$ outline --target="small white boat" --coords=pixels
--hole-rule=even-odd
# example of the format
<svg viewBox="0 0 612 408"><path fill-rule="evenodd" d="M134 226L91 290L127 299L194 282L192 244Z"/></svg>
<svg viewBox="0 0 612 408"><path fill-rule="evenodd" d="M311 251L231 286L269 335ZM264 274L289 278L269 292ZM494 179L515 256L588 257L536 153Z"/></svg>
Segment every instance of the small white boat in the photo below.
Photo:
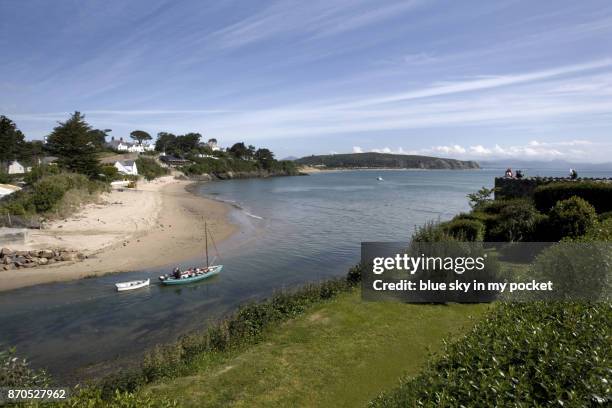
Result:
<svg viewBox="0 0 612 408"><path fill-rule="evenodd" d="M377 176L377 180L380 181L384 181L384 179L383 178L379 176L378 178Z"/></svg>
<svg viewBox="0 0 612 408"><path fill-rule="evenodd" d="M114 284L119 292L133 290L149 286L150 282L150 278L145 280L138 280L126 282L118 283Z"/></svg>

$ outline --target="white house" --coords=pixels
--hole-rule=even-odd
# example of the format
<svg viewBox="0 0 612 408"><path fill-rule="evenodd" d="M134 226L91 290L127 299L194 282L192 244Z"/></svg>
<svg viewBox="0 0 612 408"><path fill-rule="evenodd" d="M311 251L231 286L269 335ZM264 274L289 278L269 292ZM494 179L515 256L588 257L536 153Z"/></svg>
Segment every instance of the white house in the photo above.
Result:
<svg viewBox="0 0 612 408"><path fill-rule="evenodd" d="M121 174L137 176L138 174L137 166L134 160L124 160L122 161L116 161L114 165L114 166Z"/></svg>
<svg viewBox="0 0 612 408"><path fill-rule="evenodd" d="M10 174L23 174L26 172L26 168L23 165L16 161L12 161L8 166L7 169L7 173Z"/></svg>
<svg viewBox="0 0 612 408"><path fill-rule="evenodd" d="M142 153L146 151L153 151L155 147L151 144L144 144L125 142L122 137L118 140L114 140L114 136L108 144L108 146L118 151L134 153Z"/></svg>
<svg viewBox="0 0 612 408"><path fill-rule="evenodd" d="M0 184L0 198L2 198L15 192L21 189L20 187L12 185L4 184Z"/></svg>

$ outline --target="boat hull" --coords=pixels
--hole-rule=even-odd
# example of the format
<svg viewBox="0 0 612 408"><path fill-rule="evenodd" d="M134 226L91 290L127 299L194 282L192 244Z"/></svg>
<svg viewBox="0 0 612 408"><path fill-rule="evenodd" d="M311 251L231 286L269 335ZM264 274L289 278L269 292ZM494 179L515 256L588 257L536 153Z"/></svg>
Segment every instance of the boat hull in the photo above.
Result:
<svg viewBox="0 0 612 408"><path fill-rule="evenodd" d="M129 291L139 289L144 287L148 287L150 283L150 279L139 281L135 281L120 283L114 284L119 292L125 291Z"/></svg>
<svg viewBox="0 0 612 408"><path fill-rule="evenodd" d="M161 285L182 285L196 282L204 280L209 278L220 273L223 268L223 265L217 265L213 266L209 272L191 277L178 279L172 278L167 278L161 281Z"/></svg>

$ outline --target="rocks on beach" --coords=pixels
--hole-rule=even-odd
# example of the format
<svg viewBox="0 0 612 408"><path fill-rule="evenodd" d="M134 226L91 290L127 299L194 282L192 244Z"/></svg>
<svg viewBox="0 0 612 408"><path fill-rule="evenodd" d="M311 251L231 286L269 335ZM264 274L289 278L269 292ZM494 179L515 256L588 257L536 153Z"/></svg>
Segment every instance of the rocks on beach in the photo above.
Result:
<svg viewBox="0 0 612 408"><path fill-rule="evenodd" d="M2 248L0 251L0 270L8 270L34 267L53 264L59 262L76 261L86 259L85 255L77 251L58 249L32 250L12 250L8 248Z"/></svg>

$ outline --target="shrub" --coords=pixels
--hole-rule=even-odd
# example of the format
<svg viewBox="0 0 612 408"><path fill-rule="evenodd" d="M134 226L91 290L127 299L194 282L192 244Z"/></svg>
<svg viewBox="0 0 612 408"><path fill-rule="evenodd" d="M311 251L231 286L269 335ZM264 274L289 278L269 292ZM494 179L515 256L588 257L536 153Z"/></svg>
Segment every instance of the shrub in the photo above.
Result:
<svg viewBox="0 0 612 408"><path fill-rule="evenodd" d="M136 161L137 168L140 175L144 176L146 180L152 180L159 177L169 174L169 170L167 168L163 167L153 158L139 157Z"/></svg>
<svg viewBox="0 0 612 408"><path fill-rule="evenodd" d="M597 220L597 216L594 207L580 197L572 197L566 200L559 201L550 212L548 219L549 238L554 241L567 237L574 238L584 234L591 228L593 228Z"/></svg>
<svg viewBox="0 0 612 408"><path fill-rule="evenodd" d="M608 219L612 219L612 211L607 211L609 212L606 212L599 214L599 219L600 221L604 221Z"/></svg>
<svg viewBox="0 0 612 408"><path fill-rule="evenodd" d="M455 219L447 223L443 224L443 229L450 235L459 240L472 241L480 241L484 240L485 226L481 221L466 219Z"/></svg>
<svg viewBox="0 0 612 408"><path fill-rule="evenodd" d="M541 222L543 216L537 211L532 202L525 200L509 200L504 206L499 208L498 214L489 220L489 227L487 233L487 240L497 242L507 242L528 241L532 239L536 230L537 225Z"/></svg>
<svg viewBox="0 0 612 408"><path fill-rule="evenodd" d="M417 226L415 231L412 237L412 242L438 242L448 240L454 240L454 237L449 234L443 227L441 224L434 222L427 222L422 226Z"/></svg>
<svg viewBox="0 0 612 408"><path fill-rule="evenodd" d="M608 302L595 304L560 302L538 302L530 303L500 304L465 336L451 344L416 377L403 379L395 390L381 395L370 403L370 407L478 407L501 406L505 407L582 406L603 406L609 402L610 393L609 384L612 334L609 329L612 324L612 308Z"/></svg>
<svg viewBox="0 0 612 408"><path fill-rule="evenodd" d="M43 387L49 384L50 380L46 372L34 370L30 367L28 361L24 359L15 356L15 349L12 348L7 350L0 350L0 384L4 387Z"/></svg>
<svg viewBox="0 0 612 408"><path fill-rule="evenodd" d="M537 187L534 192L534 200L537 208L541 211L549 212L555 206L558 201L565 200L575 196L581 197L593 205L598 213L612 211L612 183L588 181L580 181L578 182L565 182L553 183Z"/></svg>

